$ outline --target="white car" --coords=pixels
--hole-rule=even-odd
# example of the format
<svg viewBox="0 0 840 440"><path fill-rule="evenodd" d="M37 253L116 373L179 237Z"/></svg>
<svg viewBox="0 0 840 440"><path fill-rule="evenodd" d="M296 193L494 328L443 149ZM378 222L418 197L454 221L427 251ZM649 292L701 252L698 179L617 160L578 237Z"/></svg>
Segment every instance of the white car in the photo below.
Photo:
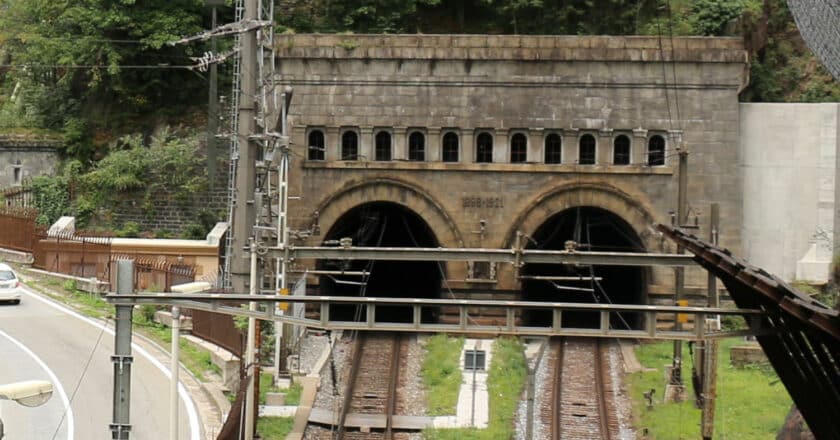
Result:
<svg viewBox="0 0 840 440"><path fill-rule="evenodd" d="M21 296L21 284L18 277L11 267L6 264L0 263L0 301L8 301L19 305Z"/></svg>

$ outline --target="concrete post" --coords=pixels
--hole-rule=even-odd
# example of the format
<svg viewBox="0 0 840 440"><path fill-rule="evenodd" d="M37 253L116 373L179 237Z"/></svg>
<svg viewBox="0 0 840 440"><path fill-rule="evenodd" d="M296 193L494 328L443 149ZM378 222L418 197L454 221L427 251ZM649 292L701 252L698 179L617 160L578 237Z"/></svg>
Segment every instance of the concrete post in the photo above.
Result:
<svg viewBox="0 0 840 440"><path fill-rule="evenodd" d="M246 347L245 360L248 381L239 385L247 387L246 391L244 421L244 440L253 440L255 421L254 403L255 399L254 387L256 327L256 319L249 316ZM250 247L250 295L257 295L257 260L256 245L251 238ZM256 302L252 301L249 304L249 311L255 311L257 310Z"/></svg>
<svg viewBox="0 0 840 440"><path fill-rule="evenodd" d="M713 439L716 401L718 342L713 339L705 341L705 346L703 369L703 403L701 421L701 435L704 440L709 440ZM717 245L719 232L719 206L716 202L711 205L709 239L712 244ZM717 293L716 278L710 271L707 278L708 297L708 307L719 307L719 298Z"/></svg>
<svg viewBox="0 0 840 440"><path fill-rule="evenodd" d="M133 305L116 305L115 332L115 353L111 358L114 368L113 407L112 421L110 428L113 440L128 440L131 428L130 419L130 396L131 366L133 359L131 353L132 323ZM117 295L127 295L133 293L134 277L134 262L130 260L119 260L117 264Z"/></svg>
<svg viewBox="0 0 840 440"><path fill-rule="evenodd" d="M257 65L257 53L256 30L240 35L240 50L241 62L239 114L238 121L239 158L236 166L234 210L233 215L230 274L233 291L241 293L245 291L248 278L248 269L247 256L245 249L255 223L256 213L254 202L256 169L255 165L259 145L250 136L256 134L256 117L257 77L254 73ZM258 20L258 0L245 0L244 20Z"/></svg>
<svg viewBox="0 0 840 440"><path fill-rule="evenodd" d="M171 310L172 323L171 334L171 358L170 371L171 375L170 380L170 440L178 440L179 411L178 386L179 379L180 323L180 308L174 305Z"/></svg>
<svg viewBox="0 0 840 440"><path fill-rule="evenodd" d="M215 136L218 130L219 115L218 106L218 84L217 63L211 63L209 69L209 86L208 109L207 142L208 191L212 191L215 187L215 177L217 169L217 144ZM215 30L217 23L217 8L212 5L211 12L211 30ZM217 53L217 42L216 37L211 37L211 53Z"/></svg>

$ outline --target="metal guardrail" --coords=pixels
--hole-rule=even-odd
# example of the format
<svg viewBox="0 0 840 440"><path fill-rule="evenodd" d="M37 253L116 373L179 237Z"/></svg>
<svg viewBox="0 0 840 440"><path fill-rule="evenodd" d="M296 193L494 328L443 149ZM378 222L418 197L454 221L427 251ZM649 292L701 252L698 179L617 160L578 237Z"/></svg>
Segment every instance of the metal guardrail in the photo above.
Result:
<svg viewBox="0 0 840 440"><path fill-rule="evenodd" d="M755 323L761 320L761 310L666 306L599 304L521 301L429 299L366 297L252 295L236 294L189 294L155 293L128 295L108 295L105 300L116 305L153 304L212 311L225 314L245 316L327 330L354 330L528 336L580 336L643 339L696 340L756 334ZM704 325L698 325L691 329L677 330L664 330L656 327L658 315L672 316L676 313L694 316L694 322L704 323L706 319L718 315L732 315L743 316L751 321L751 330L726 331L709 329ZM274 313L276 303L297 303L318 304L317 318L296 317ZM551 324L544 326L520 325L517 321L517 313L530 310L551 310ZM330 307L356 305L365 307L364 319L359 321L331 320ZM573 327L565 325L564 318L569 314L582 312L598 313L600 317L597 328ZM504 325L483 325L474 321L472 315L481 309L504 309ZM454 324L424 321L423 312L440 308L458 311L458 322ZM619 329L610 327L611 318L617 314L630 314L642 317L640 329ZM377 308L388 307L388 314L393 316L394 307L410 308L410 322L395 322L376 319ZM239 307L226 306L220 303L246 303L252 301L266 305L263 310L250 311Z"/></svg>

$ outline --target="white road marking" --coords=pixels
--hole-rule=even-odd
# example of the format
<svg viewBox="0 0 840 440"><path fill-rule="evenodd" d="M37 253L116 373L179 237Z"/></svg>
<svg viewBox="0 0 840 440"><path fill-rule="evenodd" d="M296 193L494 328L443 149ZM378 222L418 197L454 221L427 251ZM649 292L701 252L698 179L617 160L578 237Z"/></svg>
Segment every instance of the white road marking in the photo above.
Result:
<svg viewBox="0 0 840 440"><path fill-rule="evenodd" d="M190 428L190 440L200 440L200 430L197 412L195 404L183 384L179 381L178 388L178 392L185 405ZM39 294L29 291L28 288L23 290L25 294L46 304L62 312L75 317L95 327L104 331L113 336L115 332L108 327L101 324L49 299L43 297ZM132 347L135 351L148 360L163 373L167 380L171 378L171 371L144 349L135 343L132 343Z"/></svg>
<svg viewBox="0 0 840 440"><path fill-rule="evenodd" d="M74 418L70 402L64 389L54 372L34 353L26 346L0 329L0 336L3 336L32 358L47 374L53 384L55 390L57 390L60 398L65 408L67 424L67 440L74 440Z"/></svg>

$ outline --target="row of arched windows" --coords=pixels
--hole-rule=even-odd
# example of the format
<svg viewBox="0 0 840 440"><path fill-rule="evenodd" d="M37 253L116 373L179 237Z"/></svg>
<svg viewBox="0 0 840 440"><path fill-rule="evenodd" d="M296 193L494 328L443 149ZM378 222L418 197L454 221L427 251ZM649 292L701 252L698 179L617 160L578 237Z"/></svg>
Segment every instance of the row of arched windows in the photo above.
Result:
<svg viewBox="0 0 840 440"><path fill-rule="evenodd" d="M586 133L579 137L576 163L582 165L593 165L597 163L597 143L594 135ZM662 135L655 134L647 138L647 149L645 163L649 166L660 166L665 164L666 141ZM556 133L549 133L544 138L543 162L547 164L563 164L563 144L561 136ZM628 135L618 134L612 138L612 165L631 165L631 140ZM475 142L475 163L493 163L494 137L490 132L479 132ZM341 134L340 160L360 160L358 132L348 129ZM446 162L460 162L460 140L457 132L449 131L443 135L441 149L441 161ZM373 161L391 161L393 141L391 133L383 130L376 133L374 140ZM524 133L516 132L510 138L509 162L514 163L523 163L527 161L528 138ZM420 131L412 131L408 137L408 161L426 161L426 136ZM308 160L324 160L326 149L324 132L319 129L312 129L308 135Z"/></svg>

